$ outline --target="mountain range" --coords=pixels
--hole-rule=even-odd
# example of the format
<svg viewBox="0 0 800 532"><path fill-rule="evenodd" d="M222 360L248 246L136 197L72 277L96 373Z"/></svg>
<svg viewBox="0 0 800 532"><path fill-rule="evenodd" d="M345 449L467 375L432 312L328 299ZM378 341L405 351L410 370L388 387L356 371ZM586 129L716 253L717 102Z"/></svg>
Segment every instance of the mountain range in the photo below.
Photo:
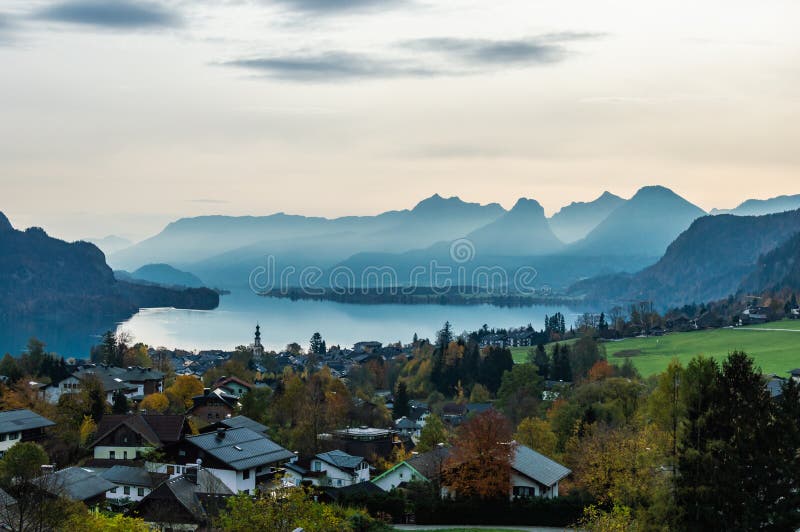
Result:
<svg viewBox="0 0 800 532"><path fill-rule="evenodd" d="M81 320L89 316L112 316L123 320L143 307L172 306L182 308L213 309L218 305L219 295L208 289L186 289L176 290L154 285L147 286L116 280L102 253L95 245L82 241L70 243L50 237L41 229L36 227L21 231L14 229L6 216L0 213L0 277L0 318L14 318L32 316L56 320Z"/></svg>
<svg viewBox="0 0 800 532"><path fill-rule="evenodd" d="M647 300L656 302L659 307L666 308L721 299L743 291L769 289L780 284L782 279L791 275L794 262L800 258L797 254L797 245L781 248L800 231L800 209L781 213L758 216L717 215L703 217L697 220L670 245L662 258L656 263L634 274L616 274L584 280L573 285L568 291L571 295L584 297L591 300L623 302Z"/></svg>
<svg viewBox="0 0 800 532"><path fill-rule="evenodd" d="M483 205L435 195L421 201L413 209L387 212L378 215L335 218L307 217L280 213L259 217L206 216L181 219L168 225L160 234L108 256L115 268L132 270L150 263L163 263L194 274L211 284L226 288L245 285L252 269L263 265L270 255L279 267L291 266L298 270L311 266L327 270L337 267L356 267L356 277L366 268L385 266L403 269L437 257L448 259L450 242L466 238L474 246L475 258L471 266L499 266L504 268L521 263L518 257L536 257L535 266L558 275L539 278L542 282L562 285L602 271L633 271L656 261L673 239L704 212L664 187L645 187L627 201L608 192L591 202L570 204L548 220L540 203L523 197L508 211L495 203ZM586 257L603 258L595 264L588 264Z"/></svg>

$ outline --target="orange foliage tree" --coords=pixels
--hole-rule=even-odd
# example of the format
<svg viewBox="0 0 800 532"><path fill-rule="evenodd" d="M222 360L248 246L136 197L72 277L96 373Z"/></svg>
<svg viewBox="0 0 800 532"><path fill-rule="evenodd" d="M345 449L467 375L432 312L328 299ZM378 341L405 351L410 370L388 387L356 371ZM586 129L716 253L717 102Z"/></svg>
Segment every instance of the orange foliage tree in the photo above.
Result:
<svg viewBox="0 0 800 532"><path fill-rule="evenodd" d="M202 382L193 376L186 375L176 376L175 382L169 387L164 392L170 403L177 409L181 408L186 409L190 408L193 404L192 397L204 394L204 387Z"/></svg>
<svg viewBox="0 0 800 532"><path fill-rule="evenodd" d="M516 446L512 439L512 429L507 419L497 411L491 409L474 417L459 427L456 434L455 445L445 466L445 486L459 496L489 499L509 496L511 465L514 455Z"/></svg>
<svg viewBox="0 0 800 532"><path fill-rule="evenodd" d="M590 369L588 373L588 381L592 382L606 379L614 376L614 367L605 360L598 360Z"/></svg>

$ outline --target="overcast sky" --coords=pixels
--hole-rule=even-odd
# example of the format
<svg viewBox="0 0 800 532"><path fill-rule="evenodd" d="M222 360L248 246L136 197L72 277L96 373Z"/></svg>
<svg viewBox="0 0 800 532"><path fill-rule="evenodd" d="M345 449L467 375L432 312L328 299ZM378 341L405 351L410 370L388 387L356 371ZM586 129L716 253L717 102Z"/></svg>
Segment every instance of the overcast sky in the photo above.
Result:
<svg viewBox="0 0 800 532"><path fill-rule="evenodd" d="M550 214L568 202L591 200L606 189L626 197L644 184L664 184L704 208L731 207L748 198L800 192L800 3L795 0L646 0L163 0L3 0L0 4L0 207L16 226L42 225L52 234L71 239L117 233L141 239L177 217L204 214L266 214L281 211L312 215L368 214L409 207L433 193L510 207L519 196L536 198Z"/></svg>

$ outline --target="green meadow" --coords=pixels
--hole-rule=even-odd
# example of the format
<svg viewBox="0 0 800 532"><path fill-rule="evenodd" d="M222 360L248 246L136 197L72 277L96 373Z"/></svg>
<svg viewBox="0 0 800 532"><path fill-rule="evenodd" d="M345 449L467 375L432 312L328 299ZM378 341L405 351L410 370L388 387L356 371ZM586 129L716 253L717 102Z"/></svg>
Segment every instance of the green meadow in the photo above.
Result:
<svg viewBox="0 0 800 532"><path fill-rule="evenodd" d="M605 343L608 360L614 364L622 364L626 357L630 357L633 363L644 377L662 372L672 358L677 358L685 365L693 357L700 354L713 357L720 361L733 351L738 350L744 351L753 357L764 373L786 377L789 370L800 367L800 320L786 320L739 328L727 328L668 334L660 337L630 338ZM516 363L526 362L528 348L513 348L512 352Z"/></svg>

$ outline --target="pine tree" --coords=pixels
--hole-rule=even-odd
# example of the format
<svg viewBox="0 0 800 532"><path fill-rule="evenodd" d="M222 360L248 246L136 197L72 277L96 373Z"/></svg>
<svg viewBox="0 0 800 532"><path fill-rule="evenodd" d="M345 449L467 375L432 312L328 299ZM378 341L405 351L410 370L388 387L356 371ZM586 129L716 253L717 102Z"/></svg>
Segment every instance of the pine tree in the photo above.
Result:
<svg viewBox="0 0 800 532"><path fill-rule="evenodd" d="M407 391L407 385L403 380L397 383L393 406L393 418L396 419L409 416L410 412L409 398Z"/></svg>

